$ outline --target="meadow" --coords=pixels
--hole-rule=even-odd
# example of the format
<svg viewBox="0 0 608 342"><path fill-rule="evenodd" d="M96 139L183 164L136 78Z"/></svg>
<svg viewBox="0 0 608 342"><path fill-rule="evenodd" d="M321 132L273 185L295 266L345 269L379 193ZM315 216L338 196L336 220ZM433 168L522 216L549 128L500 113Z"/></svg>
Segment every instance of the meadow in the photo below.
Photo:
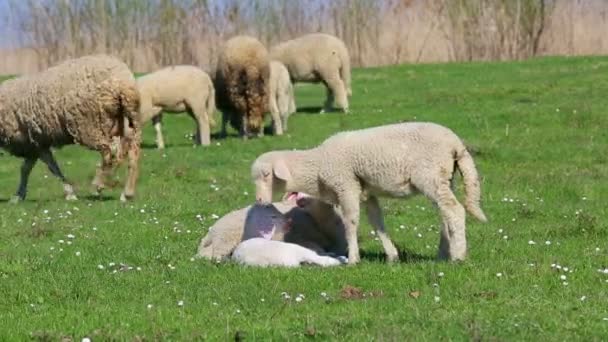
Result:
<svg viewBox="0 0 608 342"><path fill-rule="evenodd" d="M118 201L125 168L118 173L119 181L100 198L92 197L90 184L99 154L71 145L55 152L65 174L75 183L79 202L65 202L61 185L40 162L33 171L26 201L16 205L6 203L17 187L20 161L4 152L0 157L0 332L1 340L153 340L231 340L460 341L607 340L608 336L608 213L605 202L608 191L608 98L608 57L549 57L519 62L407 65L353 70L352 114L317 113L325 95L322 86L298 85L296 89L298 112L290 117L288 135L243 141L234 136L221 140L213 139L211 147L194 147L189 136L195 127L187 115L164 116L165 150L156 150L152 125L145 126L141 172L135 201L123 204ZM376 240L363 216L359 233L362 261L359 265L333 268L259 269L192 259L202 236L218 217L255 201L249 168L256 156L269 150L313 147L335 132L410 120L437 122L453 129L470 147L482 179L482 207L490 221L484 225L467 216L469 258L463 263L436 262L439 216L428 200L421 196L406 200L381 199L387 226L402 255L400 263L386 264L380 242ZM461 180L457 177L458 195L462 199Z"/></svg>

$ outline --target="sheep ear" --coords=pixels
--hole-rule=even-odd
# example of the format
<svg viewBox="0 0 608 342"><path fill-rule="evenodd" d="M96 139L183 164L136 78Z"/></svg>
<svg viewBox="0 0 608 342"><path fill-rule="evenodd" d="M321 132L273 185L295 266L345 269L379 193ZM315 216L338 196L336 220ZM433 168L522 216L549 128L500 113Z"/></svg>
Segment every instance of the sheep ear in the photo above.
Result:
<svg viewBox="0 0 608 342"><path fill-rule="evenodd" d="M279 160L274 162L273 167L274 175L278 178L284 181L287 181L291 179L291 174L287 165L283 160Z"/></svg>

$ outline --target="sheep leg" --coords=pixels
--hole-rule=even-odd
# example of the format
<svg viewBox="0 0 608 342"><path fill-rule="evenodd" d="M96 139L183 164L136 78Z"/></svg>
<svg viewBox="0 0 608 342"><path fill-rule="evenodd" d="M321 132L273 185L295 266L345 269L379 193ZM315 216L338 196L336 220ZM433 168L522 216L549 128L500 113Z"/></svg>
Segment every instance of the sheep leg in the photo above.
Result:
<svg viewBox="0 0 608 342"><path fill-rule="evenodd" d="M359 196L355 195L350 195L343 194L339 198L340 207L342 208L343 215L345 219L345 233L348 246L348 263L352 265L357 263L360 261L360 257L357 234L360 216L360 209Z"/></svg>
<svg viewBox="0 0 608 342"><path fill-rule="evenodd" d="M339 78L339 74L334 76L326 80L328 89L331 89L331 92L335 98L337 106L341 108L346 115L349 111L348 105L348 101L345 88L343 81ZM327 101L326 104L327 106Z"/></svg>
<svg viewBox="0 0 608 342"><path fill-rule="evenodd" d="M275 96L270 96L269 102L270 111L272 119L274 131L275 136L276 135L283 135L283 127L281 119L281 117L276 98Z"/></svg>
<svg viewBox="0 0 608 342"><path fill-rule="evenodd" d="M334 102L334 93L331 88L329 84L324 82L326 89L326 99L323 107L320 112L321 114L326 112L330 112L332 110Z"/></svg>
<svg viewBox="0 0 608 342"><path fill-rule="evenodd" d="M375 230L378 236L382 243L384 249L387 256L387 262L393 262L398 260L398 252L395 246L387 234L385 230L385 225L381 208L379 204L377 196L369 196L366 202L368 220L370 224Z"/></svg>
<svg viewBox="0 0 608 342"><path fill-rule="evenodd" d="M45 150L40 153L39 158L46 164L48 168L51 173L62 181L66 200L77 200L72 184L65 177L59 167L51 151L49 150Z"/></svg>
<svg viewBox="0 0 608 342"><path fill-rule="evenodd" d="M111 150L108 146L104 146L100 148L101 160L102 158L101 164L97 164L96 174L94 179L92 183L95 187L95 195L100 195L105 186L106 179L109 177L113 169L113 160ZM125 146L120 146L122 150ZM125 138L122 136L121 140Z"/></svg>
<svg viewBox="0 0 608 342"><path fill-rule="evenodd" d="M134 197L136 184L139 173L140 146L141 140L141 132L138 126L131 134L124 137L128 156L128 167L127 178L123 192L120 198L121 202L125 202Z"/></svg>
<svg viewBox="0 0 608 342"><path fill-rule="evenodd" d="M195 121L196 125L196 132L195 136L196 144L201 145L207 146L211 144L210 139L210 125L209 118L208 114L205 109L204 103L199 104L189 104L190 108L188 112L191 118Z"/></svg>
<svg viewBox="0 0 608 342"><path fill-rule="evenodd" d="M20 182L18 188L14 197L9 201L12 203L17 203L26 199L27 187L29 176L33 168L37 161L37 157L32 158L27 158L23 161L20 172Z"/></svg>
<svg viewBox="0 0 608 342"><path fill-rule="evenodd" d="M162 133L162 114L160 114L153 117L152 120L156 134L156 138L157 148L160 149L164 149L165 147L164 141Z"/></svg>
<svg viewBox="0 0 608 342"><path fill-rule="evenodd" d="M454 194L450 189L447 183L438 190L438 197L436 201L439 208L443 223L440 240L438 255L438 259L443 260L464 260L466 257L466 252L467 248L465 226L465 209L458 201Z"/></svg>

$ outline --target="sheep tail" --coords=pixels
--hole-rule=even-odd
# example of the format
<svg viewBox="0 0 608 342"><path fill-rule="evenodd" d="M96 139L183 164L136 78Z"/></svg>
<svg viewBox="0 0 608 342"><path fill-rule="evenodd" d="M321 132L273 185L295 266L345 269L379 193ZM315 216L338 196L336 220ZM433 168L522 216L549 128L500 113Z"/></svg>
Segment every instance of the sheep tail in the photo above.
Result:
<svg viewBox="0 0 608 342"><path fill-rule="evenodd" d="M122 80L118 81L121 83L117 88L121 90L118 95L118 100L120 107L120 112L128 122L128 129L139 130L139 126L140 116L139 112L140 106L140 95L137 87L134 82L128 82Z"/></svg>
<svg viewBox="0 0 608 342"><path fill-rule="evenodd" d="M210 234L208 234L201 240L197 254L197 257L202 258L211 259L213 258L213 254L212 241Z"/></svg>
<svg viewBox="0 0 608 342"><path fill-rule="evenodd" d="M216 122L214 118L215 116L216 107L216 103L215 96L216 98L215 89L212 82L209 84L208 95L206 105L206 109L208 117L209 123L211 126L215 126Z"/></svg>
<svg viewBox="0 0 608 342"><path fill-rule="evenodd" d="M344 83L346 90L348 96L352 96L351 81L351 73L350 58L349 54L347 50L344 50L340 55L341 62L340 75Z"/></svg>
<svg viewBox="0 0 608 342"><path fill-rule="evenodd" d="M478 177L478 173L472 157L466 149L456 158L456 165L462 175L465 189L465 209L481 222L487 222L487 219L480 206L481 189Z"/></svg>

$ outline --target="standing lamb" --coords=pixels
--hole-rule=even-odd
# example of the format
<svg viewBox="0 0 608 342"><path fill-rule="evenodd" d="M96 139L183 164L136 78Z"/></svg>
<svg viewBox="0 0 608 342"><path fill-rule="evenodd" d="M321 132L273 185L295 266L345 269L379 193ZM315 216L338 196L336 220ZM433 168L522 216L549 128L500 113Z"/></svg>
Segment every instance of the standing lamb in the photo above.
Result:
<svg viewBox="0 0 608 342"><path fill-rule="evenodd" d="M141 98L141 125L152 119L156 133L156 142L159 149L164 149L164 141L161 129L162 111L169 113L177 113L186 112L196 121L196 144L201 145L210 145L210 127L215 125L213 118L215 110L215 92L213 84L209 75L198 67L186 65L180 65L163 68L157 71L138 78L137 83Z"/></svg>
<svg viewBox="0 0 608 342"><path fill-rule="evenodd" d="M269 108L272 118L274 130L274 134L281 135L289 128L287 122L289 116L296 111L293 87L290 78L288 70L281 62L272 60L270 63L269 99Z"/></svg>
<svg viewBox="0 0 608 342"><path fill-rule="evenodd" d="M215 78L216 88L217 106L222 112L222 135L226 136L226 123L230 121L233 127L239 130L239 134L245 139L252 135L263 136L264 115L268 106L268 86L270 75L270 67L268 53L265 47L255 38L248 36L236 36L226 41L219 57Z"/></svg>
<svg viewBox="0 0 608 342"><path fill-rule="evenodd" d="M94 55L65 61L42 72L6 81L0 85L0 146L15 156L23 158L20 183L13 202L25 200L29 175L37 160L41 159L48 167L51 173L62 181L66 200L77 200L72 184L63 175L50 149L71 144L78 144L100 152L102 159L93 182L99 192L104 186L105 178L111 173L115 163L112 153L113 137L120 137L121 153L128 155L128 177L121 198L122 202L134 196L137 177L141 135L139 127L139 95L134 77L127 65L114 57L103 55ZM117 156L121 159L125 156Z"/></svg>
<svg viewBox="0 0 608 342"><path fill-rule="evenodd" d="M424 194L438 206L443 222L438 257L442 259L462 260L466 257L465 210L450 189L456 168L460 170L464 181L466 197L465 207L474 217L485 222L486 218L479 205L480 197L480 186L474 161L462 142L454 132L447 128L433 123L412 122L395 124L339 133L327 139L320 145L312 149L297 151L275 151L261 154L251 166L252 177L256 185L256 197L258 202L267 203L271 201L274 192L305 192L314 197L340 206L345 221L349 263L354 264L360 260L357 237L361 200L365 203L369 222L375 230L382 243L389 262L398 259L398 252L386 232L378 197L406 197L417 192Z"/></svg>
<svg viewBox="0 0 608 342"><path fill-rule="evenodd" d="M352 96L351 83L350 57L346 45L337 37L322 33L313 33L280 43L270 49L270 58L281 62L288 68L291 79L294 83L299 82L315 83L323 82L327 92L326 100L322 112L331 111L335 98L336 104L347 114L349 110L348 96Z"/></svg>

